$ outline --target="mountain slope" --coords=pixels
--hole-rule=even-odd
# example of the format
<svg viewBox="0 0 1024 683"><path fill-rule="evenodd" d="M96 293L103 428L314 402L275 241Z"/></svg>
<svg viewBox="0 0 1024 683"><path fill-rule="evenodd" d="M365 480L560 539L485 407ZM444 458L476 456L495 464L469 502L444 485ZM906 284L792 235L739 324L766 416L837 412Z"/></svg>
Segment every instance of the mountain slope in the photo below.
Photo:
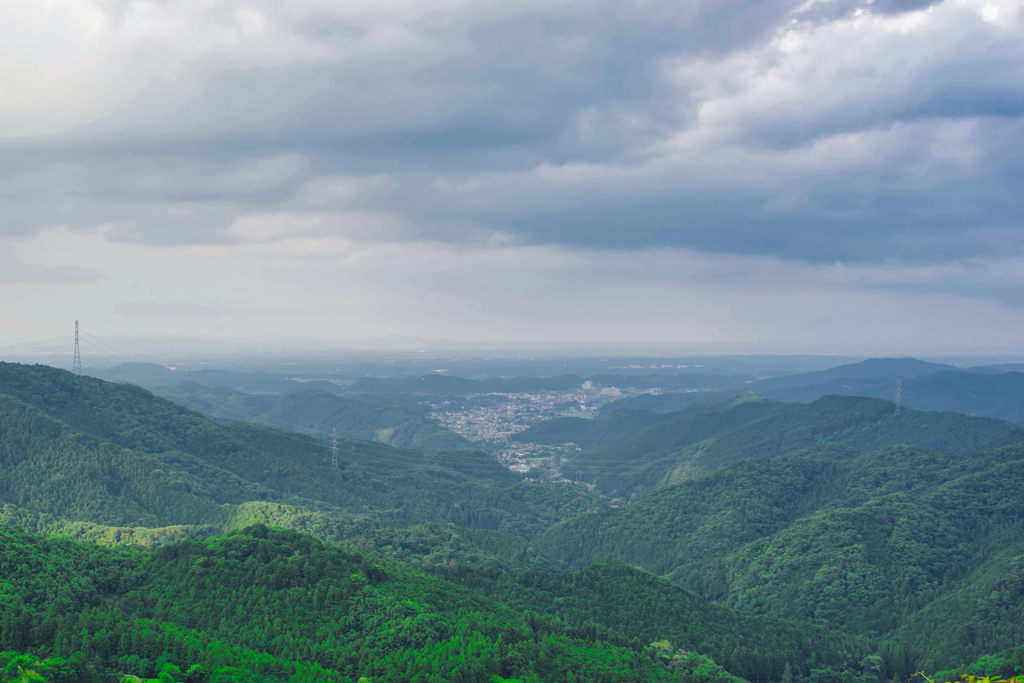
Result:
<svg viewBox="0 0 1024 683"><path fill-rule="evenodd" d="M931 667L944 668L966 663L982 653L1001 650L1017 631L1012 617L1024 610L1024 592L1003 596L996 612L974 609L979 589L983 598L991 592L990 569L982 562L1024 545L1024 445L973 453L936 452L912 447L892 447L841 462L796 457L741 462L699 479L655 491L628 505L557 525L532 542L538 550L573 567L582 567L610 553L721 603L762 614L811 620L837 628L914 641L915 655ZM975 614L990 614L1001 626L982 629L957 626L929 631L923 608L940 598L946 601L930 608L948 616L954 604ZM968 625L986 617L965 615Z"/></svg>
<svg viewBox="0 0 1024 683"><path fill-rule="evenodd" d="M256 502L273 503L333 516L374 514L382 518L416 519L495 529L529 537L554 522L598 507L583 487L549 487L524 483L487 454L477 451L416 451L349 439L339 440L339 468L333 470L325 443L302 435L243 423L220 423L159 398L136 386L108 383L41 366L0 365L0 422L4 427L0 448L5 466L0 471L2 502L52 517L37 524L78 521L113 526L156 526L210 524L222 528L239 513L233 506Z"/></svg>
<svg viewBox="0 0 1024 683"><path fill-rule="evenodd" d="M820 629L743 614L709 604L658 579L615 562L605 562L583 573L558 576L487 569L420 571L398 563L371 561L296 533L257 526L220 538L165 546L155 551L92 548L0 530L0 592L20 598L17 604L0 604L0 643L18 649L40 647L66 657L82 652L95 664L153 676L167 662L204 680L225 680L214 674L225 666L242 668L230 680L354 681L365 675L380 681L500 681L512 676L537 681L666 681L703 671L702 680L736 681L707 657L716 655L729 660L728 668L779 679L788 662L799 675L809 674L812 661L841 668L850 662L842 641ZM679 648L699 653L671 667L643 641L669 639ZM519 608L555 606L558 616ZM657 609L656 615L644 615L639 605Z"/></svg>
<svg viewBox="0 0 1024 683"><path fill-rule="evenodd" d="M890 445L909 444L944 450L970 450L1024 441L1024 429L1000 420L967 416L954 413L928 413L906 409L897 415L891 402L857 397L827 396L807 405L773 403L751 392L690 407L679 412L680 418L661 417L664 421L609 447L583 453L572 461L572 466L609 495L625 496L707 474L717 468L745 459L778 457L789 454L815 454L831 458L848 458Z"/></svg>
<svg viewBox="0 0 1024 683"><path fill-rule="evenodd" d="M369 406L362 402L313 389L278 395L253 395L223 387L208 388L191 381L172 386L154 389L156 395L214 418L260 423L325 438L335 430L342 437L378 442L401 448L444 450L476 448L471 442L416 413L397 406Z"/></svg>
<svg viewBox="0 0 1024 683"><path fill-rule="evenodd" d="M659 394L642 394L638 396L630 397L606 404L599 409L598 415L608 415L619 410L642 411L664 414L676 412L693 405L702 403L712 399L730 395L718 392L702 391L693 391L689 392L670 392Z"/></svg>
<svg viewBox="0 0 1024 683"><path fill-rule="evenodd" d="M973 415L981 415L1003 419L1019 424L1024 424L1024 373L1016 372L986 374L944 371L901 381L902 404L910 408L933 411L953 411ZM863 396L877 396L887 392L889 399L894 395L895 385L891 379L867 378L863 379L839 379L823 384L766 392L773 400L809 402L827 394L837 394Z"/></svg>
<svg viewBox="0 0 1024 683"><path fill-rule="evenodd" d="M996 369L973 368L966 371L952 366L907 358L876 358L857 363L841 365L827 370L774 377L747 383L750 390L776 401L808 403L831 394L894 398L895 380L903 380L906 386L908 380L942 372L968 376L980 372L999 373ZM666 393L659 395L643 395L614 402L603 407L604 414L620 409L646 410L663 414L682 409L690 405L713 398L716 394L684 393ZM910 407L926 410L942 410L975 414L979 413L1010 420L1007 415L975 410L954 400L941 405L905 403Z"/></svg>
<svg viewBox="0 0 1024 683"><path fill-rule="evenodd" d="M620 410L598 419L589 419L573 417L562 417L544 421L525 430L516 436L519 442L558 445L573 443L585 449L599 448L604 445L621 441L661 421L656 414L644 411Z"/></svg>
<svg viewBox="0 0 1024 683"><path fill-rule="evenodd" d="M760 380L750 387L753 391L762 392L779 389L820 384L838 379L873 378L909 378L932 374L941 371L950 371L963 372L954 366L924 361L912 358L874 358L857 363L837 366L828 370L790 375Z"/></svg>
<svg viewBox="0 0 1024 683"><path fill-rule="evenodd" d="M19 604L0 607L0 641L8 648L42 647L68 657L82 651L95 664L153 677L169 661L181 671L192 670L199 680L266 681L354 681L365 675L379 681L420 680L488 680L492 675L556 677L569 668L588 678L608 669L621 679L632 674L647 680L669 680L669 671L626 637L619 646L535 630L522 615L469 590L398 565L381 565L297 534L256 527L244 534L165 547L153 553L119 550L104 551L0 531L4 594L20 597Z"/></svg>

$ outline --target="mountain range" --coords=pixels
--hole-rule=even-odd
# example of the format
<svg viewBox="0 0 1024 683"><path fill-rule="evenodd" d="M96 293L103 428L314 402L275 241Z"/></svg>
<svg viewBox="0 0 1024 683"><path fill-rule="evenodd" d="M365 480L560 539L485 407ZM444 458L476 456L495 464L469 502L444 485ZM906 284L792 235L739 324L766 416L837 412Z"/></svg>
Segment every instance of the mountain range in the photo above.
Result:
<svg viewBox="0 0 1024 683"><path fill-rule="evenodd" d="M809 403L827 395L844 395L886 399L895 402L899 382L901 404L906 407L932 411L946 411L1001 418L1024 426L1024 366L1010 365L979 366L965 369L907 358L903 359L872 359L827 370L762 379L745 383L748 390L777 401ZM689 392L668 392L658 395L647 394L607 404L602 409L603 414L625 409L670 413L724 394Z"/></svg>
<svg viewBox="0 0 1024 683"><path fill-rule="evenodd" d="M313 389L270 395L186 383L160 390L177 404L129 383L112 383L51 368L0 363L0 552L0 672L57 681L99 681L131 674L174 681L649 681L821 683L904 681L924 669L932 681L955 681L961 673L1007 675L1024 661L1024 429L998 418L911 409L880 398L828 395L806 403L778 401L751 390L668 411L620 409L595 419L558 418L522 433L535 443L576 444L561 469L581 472L580 483L526 482L489 455L411 411ZM896 363L922 381L944 376L1013 380L1000 370L962 371ZM323 433L338 430L336 468Z"/></svg>

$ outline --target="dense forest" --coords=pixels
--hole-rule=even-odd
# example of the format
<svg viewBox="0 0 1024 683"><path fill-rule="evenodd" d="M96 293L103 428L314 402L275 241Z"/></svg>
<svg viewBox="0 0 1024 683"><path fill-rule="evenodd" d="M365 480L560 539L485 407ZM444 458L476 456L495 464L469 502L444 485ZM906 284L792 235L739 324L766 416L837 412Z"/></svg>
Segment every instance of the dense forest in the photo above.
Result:
<svg viewBox="0 0 1024 683"><path fill-rule="evenodd" d="M897 414L888 400L828 395L809 404L778 404L750 391L730 397L716 399L661 415L650 411L620 410L594 420L562 418L526 430L519 438L546 444L574 443L584 449L568 466L610 496L631 497L653 489L701 477L731 463L753 459L765 459L797 454L821 459L844 460L892 445L912 445L962 452L1024 442L1024 428L999 419L967 416L957 413L931 413L905 409Z"/></svg>
<svg viewBox="0 0 1024 683"><path fill-rule="evenodd" d="M773 401L809 403L825 396L837 395L895 399L897 381L901 386L901 398L904 406L923 411L954 412L977 416L995 417L1024 426L1024 365L1002 365L961 368L909 358L891 359L873 359L820 371L784 375L747 382L747 388ZM706 393L669 391L659 394L644 394L623 399L604 406L602 412L607 414L620 410L648 411L660 414L671 413L716 397L728 397L736 389Z"/></svg>
<svg viewBox="0 0 1024 683"><path fill-rule="evenodd" d="M0 648L66 659L81 680L101 680L109 670L151 677L167 669L173 679L184 671L190 680L226 680L217 673L240 668L239 680L289 680L470 681L512 679L601 681L679 680L696 673L703 680L735 680L730 672L760 671L781 676L787 665L798 676L809 675L814 667L842 667L856 658L858 649L823 630L719 608L647 574L611 561L577 574L514 572L449 562L430 571L403 563L375 560L294 532L257 525L219 538L163 545L154 551L100 547L0 530L0 594L5 596L0 619ZM672 642L672 662L665 662L651 642Z"/></svg>
<svg viewBox="0 0 1024 683"><path fill-rule="evenodd" d="M216 420L129 384L113 384L43 366L0 365L0 680L97 681L134 676L169 681L686 681L690 683L906 683L922 669L932 681L954 680L961 674L1011 676L1024 660L1024 431L997 419L903 410L876 399L829 396L808 405L778 403L749 392L667 412L618 410L596 420L557 419L530 430L537 443L576 443L583 449L574 463L591 468L585 484L526 482L475 448L400 448L357 430L398 416L410 426L405 438L428 438L433 428L413 413L372 401L357 404L313 391L268 397L185 387L195 397L220 397L230 409L248 406L247 421ZM328 418L353 426L339 444L338 469L324 440L274 426L267 416L287 414L312 428Z"/></svg>
<svg viewBox="0 0 1024 683"><path fill-rule="evenodd" d="M331 468L331 454L325 441L267 426L217 422L128 384L112 384L47 368L0 364L0 427L5 431L0 447L0 493L6 518L17 518L24 528L42 530L64 521L85 521L107 526L138 526L211 525L223 529L237 527L237 519L283 524L292 515L322 517L319 526L348 526L352 515L387 520L440 521L530 537L553 523L600 508L601 504L586 488L529 486L487 454L473 450L428 451L396 448L368 441L339 439L339 469ZM254 505L260 512L266 519L252 519Z"/></svg>
<svg viewBox="0 0 1024 683"><path fill-rule="evenodd" d="M383 443L400 448L439 450L475 448L468 440L412 411L393 405L368 405L361 401L343 398L321 390L311 389L285 394L250 394L225 387L208 388L193 382L185 382L174 386L155 389L154 394L211 417L264 424L324 438L335 432L342 437Z"/></svg>

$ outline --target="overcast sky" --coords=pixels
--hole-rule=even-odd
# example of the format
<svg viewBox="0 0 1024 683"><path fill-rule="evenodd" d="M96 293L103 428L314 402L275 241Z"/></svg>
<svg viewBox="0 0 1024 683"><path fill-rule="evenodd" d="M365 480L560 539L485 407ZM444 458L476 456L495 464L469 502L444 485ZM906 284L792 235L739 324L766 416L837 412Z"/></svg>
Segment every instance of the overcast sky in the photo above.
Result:
<svg viewBox="0 0 1024 683"><path fill-rule="evenodd" d="M0 340L68 328L76 318L96 336L286 336L342 339L402 336L488 342L702 343L754 350L881 354L1018 351L1024 330L1024 3L1005 0L680 0L560 2L355 0L4 0L0 16Z"/></svg>

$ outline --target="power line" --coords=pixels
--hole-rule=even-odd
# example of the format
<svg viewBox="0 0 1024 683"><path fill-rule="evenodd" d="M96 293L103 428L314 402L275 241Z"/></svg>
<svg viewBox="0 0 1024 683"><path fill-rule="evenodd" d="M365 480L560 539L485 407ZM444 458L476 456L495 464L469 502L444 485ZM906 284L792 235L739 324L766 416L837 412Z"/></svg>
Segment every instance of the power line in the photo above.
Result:
<svg viewBox="0 0 1024 683"><path fill-rule="evenodd" d="M59 342L66 348L66 345L71 338L71 336L65 333L63 333L58 336L46 339L18 344L12 344L5 346L0 346L0 350L21 349L28 349L43 344L49 344ZM40 349L32 349L32 352L36 352Z"/></svg>
<svg viewBox="0 0 1024 683"><path fill-rule="evenodd" d="M91 342L87 339L82 339L82 344L94 354L122 364L126 362L123 357L115 355ZM90 336L83 332L83 336Z"/></svg>
<svg viewBox="0 0 1024 683"><path fill-rule="evenodd" d="M36 337L53 335L54 334L61 334L63 337L63 333L52 331L42 332L14 337L0 339L0 342L7 343L5 342L16 341L22 339L34 338Z"/></svg>
<svg viewBox="0 0 1024 683"><path fill-rule="evenodd" d="M332 466L335 470L339 469L338 460L338 452L337 439L336 428L332 429L331 444Z"/></svg>
<svg viewBox="0 0 1024 683"><path fill-rule="evenodd" d="M138 356L123 351L83 330L83 334L89 337L93 340L114 352L113 356L124 363L133 362L141 362L139 361L132 361L131 358L138 358Z"/></svg>
<svg viewBox="0 0 1024 683"><path fill-rule="evenodd" d="M75 320L74 352L72 372L78 377L82 376L81 360L79 344L79 321Z"/></svg>

